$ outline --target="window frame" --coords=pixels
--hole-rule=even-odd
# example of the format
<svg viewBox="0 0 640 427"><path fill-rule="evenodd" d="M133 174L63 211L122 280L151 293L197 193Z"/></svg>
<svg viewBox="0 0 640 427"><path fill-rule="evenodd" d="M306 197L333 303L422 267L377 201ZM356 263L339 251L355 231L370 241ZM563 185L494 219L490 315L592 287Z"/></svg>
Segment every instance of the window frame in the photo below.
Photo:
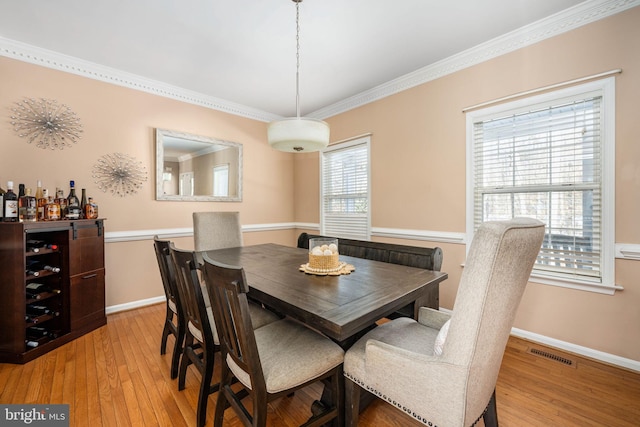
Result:
<svg viewBox="0 0 640 427"><path fill-rule="evenodd" d="M615 283L615 77L606 78L541 94L472 111L466 113L466 196L467 200L466 217L467 243L472 241L475 229L474 218L475 163L474 142L474 124L502 116L512 115L545 106L562 104L567 98L601 96L601 138L600 142L601 168L601 229L602 233L601 246L601 272L599 280L590 280L586 278L568 277L561 277L539 271L534 268L530 278L531 282L609 294L613 294L616 288Z"/></svg>
<svg viewBox="0 0 640 427"><path fill-rule="evenodd" d="M370 240L371 236L371 161L370 136L367 135L331 145L322 151L319 156L320 162L320 233L324 235L328 233L335 237L354 238L365 240ZM361 237L345 235L341 236L327 230L325 216L325 202L324 191L326 178L324 169L326 158L326 154L364 145L366 151L367 167L366 177L367 181L367 201L366 224L366 235Z"/></svg>

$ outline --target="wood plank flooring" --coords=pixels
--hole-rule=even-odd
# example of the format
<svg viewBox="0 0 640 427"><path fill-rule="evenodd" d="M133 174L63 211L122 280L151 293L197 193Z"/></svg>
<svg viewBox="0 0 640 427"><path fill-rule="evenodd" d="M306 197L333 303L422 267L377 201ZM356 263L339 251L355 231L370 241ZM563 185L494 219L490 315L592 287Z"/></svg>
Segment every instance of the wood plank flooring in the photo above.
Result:
<svg viewBox="0 0 640 427"><path fill-rule="evenodd" d="M159 353L160 336L164 317L164 306L160 304L108 316L107 325L24 365L0 364L0 403L69 403L72 426L194 426L199 376L190 367L184 392L177 391L177 380L171 380L169 375L171 336L166 356ZM512 337L507 347L497 385L498 416L501 427L552 426L640 426L640 374L609 366ZM310 387L272 403L269 408L269 426L296 426L308 419L310 403L319 397L320 387ZM377 399L360 417L360 426L385 427L422 425ZM571 366L526 351L531 347L542 350L573 362ZM211 426L217 393L209 397L207 424ZM241 425L231 410L227 410L225 426L236 427Z"/></svg>

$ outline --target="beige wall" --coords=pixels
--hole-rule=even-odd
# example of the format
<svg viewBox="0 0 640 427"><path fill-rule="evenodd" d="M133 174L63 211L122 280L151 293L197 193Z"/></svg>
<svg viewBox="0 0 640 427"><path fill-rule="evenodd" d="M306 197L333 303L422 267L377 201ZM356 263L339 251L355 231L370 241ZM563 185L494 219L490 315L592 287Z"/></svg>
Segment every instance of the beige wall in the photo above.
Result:
<svg viewBox="0 0 640 427"><path fill-rule="evenodd" d="M70 178L97 200L108 232L191 227L191 212L210 210L239 210L243 225L319 221L318 154L285 154L270 149L265 141L267 124L10 59L0 57L0 91L5 120L0 128L0 182L12 181L34 187L39 178L46 188L62 187L67 191ZM640 98L639 7L626 12L328 119L334 141L372 132L372 223L374 227L464 233L465 229L465 118L461 108L518 92L620 67L625 71L617 77L616 218L616 242L640 244L640 228L636 224L640 214L640 144L636 143L640 130L636 102ZM626 288L612 297L530 283L517 316L515 327L640 362L640 284L640 261L617 260L615 281ZM244 145L243 202L233 203L155 201L154 131L156 127L240 142ZM25 97L56 99L71 106L81 118L85 129L80 143L63 151L42 150L28 144L13 132L8 118L12 104ZM112 306L163 295L150 240L106 244L107 305ZM144 163L149 178L138 195L122 198L99 192L91 175L91 167L101 155L121 151ZM441 306L452 308L465 254L464 245L440 244L444 251L444 269L450 277L441 287ZM245 233L245 245L269 241L295 245L296 230ZM192 248L192 238L174 239L180 247ZM402 243L432 246L438 243L385 239Z"/></svg>
<svg viewBox="0 0 640 427"><path fill-rule="evenodd" d="M5 189L8 179L35 188L38 179L50 190L60 187L68 193L70 179L75 179L77 188L85 188L99 205L100 216L106 219L106 232L122 232L192 227L192 211L221 210L239 211L243 225L291 222L293 218L293 155L272 150L265 141L266 123L260 122L50 69L0 57L0 89L3 119L0 126L0 181ZM154 128L168 129L242 143L244 147L244 202L179 202L155 201L155 148ZM70 106L81 118L84 130L79 144L61 151L44 150L28 144L13 132L9 118L13 104L26 97L55 99ZM107 290L107 307L163 295L151 241L142 241L110 243L106 244ZM92 176L92 166L101 155L120 151L134 157L144 165L148 174L148 180L138 194L123 198L103 193L97 187ZM244 239L248 242L273 241L294 244L293 231L251 233ZM193 247L192 239L176 239L178 246Z"/></svg>
<svg viewBox="0 0 640 427"><path fill-rule="evenodd" d="M452 74L328 119L334 142L371 132L372 204L372 227L465 233L465 117L462 108L512 94L618 68L624 69L616 78L616 242L639 244L640 192L640 125L638 103L640 98L640 6L628 11ZM524 330L631 359L640 361L640 261L616 260L616 282L626 289L611 296L530 283L518 312L515 326ZM307 154L296 157L295 215L298 222L318 222L319 216L318 155ZM441 286L441 307L452 308L465 256L464 245L423 242L425 246L441 245L444 252L444 269L451 277ZM417 244L410 240L401 243Z"/></svg>

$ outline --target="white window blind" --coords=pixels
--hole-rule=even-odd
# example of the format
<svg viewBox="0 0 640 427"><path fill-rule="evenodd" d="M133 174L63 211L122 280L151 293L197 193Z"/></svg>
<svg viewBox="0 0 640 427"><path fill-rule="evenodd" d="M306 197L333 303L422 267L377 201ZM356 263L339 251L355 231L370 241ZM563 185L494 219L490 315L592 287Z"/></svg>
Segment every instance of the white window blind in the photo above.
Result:
<svg viewBox="0 0 640 427"><path fill-rule="evenodd" d="M519 104L519 108L491 115L487 118L477 118L472 121L473 226L474 230L484 221L507 219L520 216L537 218L546 224L545 239L533 270L534 275L587 283L604 284L613 260L605 249L613 245L613 237L605 235L606 226L603 201L603 190L605 186L603 138L603 93L592 91L562 98L558 97L525 109ZM612 285L613 277L607 277L607 281Z"/></svg>
<svg viewBox="0 0 640 427"><path fill-rule="evenodd" d="M338 237L369 240L370 236L370 228L369 211L370 205L369 182L369 138L361 138L351 143L328 148L321 154L321 167L322 175L321 186L322 193L321 210L321 234Z"/></svg>

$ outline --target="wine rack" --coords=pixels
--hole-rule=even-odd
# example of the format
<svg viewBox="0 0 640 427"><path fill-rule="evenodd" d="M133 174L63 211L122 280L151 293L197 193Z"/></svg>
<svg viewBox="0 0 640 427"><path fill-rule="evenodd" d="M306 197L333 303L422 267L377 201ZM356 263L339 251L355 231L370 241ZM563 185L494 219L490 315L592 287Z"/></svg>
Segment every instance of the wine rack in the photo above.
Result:
<svg viewBox="0 0 640 427"><path fill-rule="evenodd" d="M0 257L3 261L3 266L0 270L0 291L4 297L0 302L0 362L25 363L105 324L104 249L104 219L22 223L0 223Z"/></svg>

